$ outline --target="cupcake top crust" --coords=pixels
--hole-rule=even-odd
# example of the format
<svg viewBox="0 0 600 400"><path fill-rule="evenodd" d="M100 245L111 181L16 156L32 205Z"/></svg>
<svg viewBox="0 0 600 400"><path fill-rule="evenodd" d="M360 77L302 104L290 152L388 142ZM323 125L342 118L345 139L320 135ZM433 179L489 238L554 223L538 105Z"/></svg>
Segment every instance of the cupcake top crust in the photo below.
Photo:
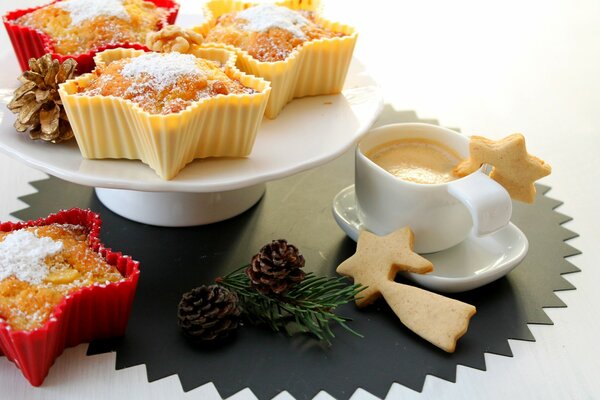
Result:
<svg viewBox="0 0 600 400"><path fill-rule="evenodd" d="M144 43L147 32L159 30L166 20L169 10L158 7L150 1L136 0L64 0L47 5L15 19L17 24L39 30L50 37L57 53L65 55L75 55L84 53L108 46L123 43Z"/></svg>
<svg viewBox="0 0 600 400"><path fill-rule="evenodd" d="M344 34L327 30L316 21L315 13L311 11L296 11L286 7L269 4L260 4L241 11L228 13L219 17L216 24L208 33L205 41L227 44L246 51L251 56L259 61L268 62L282 61L297 47L307 41L344 36Z"/></svg>
<svg viewBox="0 0 600 400"><path fill-rule="evenodd" d="M239 94L252 94L254 90L243 85L237 80L229 76L227 70L217 63L190 55L190 54L171 53L145 53L136 57L123 58L97 68L93 73L94 75L86 85L78 90L79 94L91 96L97 95L108 96L114 96L133 101L145 111L151 114L165 114L178 113L197 101L218 95Z"/></svg>
<svg viewBox="0 0 600 400"><path fill-rule="evenodd" d="M30 330L40 328L47 322L55 308L65 296L83 287L120 281L124 278L119 271L104 260L101 255L91 249L87 243L87 232L83 226L69 224L52 224L43 226L25 228L9 232L0 232L0 318L15 330Z"/></svg>

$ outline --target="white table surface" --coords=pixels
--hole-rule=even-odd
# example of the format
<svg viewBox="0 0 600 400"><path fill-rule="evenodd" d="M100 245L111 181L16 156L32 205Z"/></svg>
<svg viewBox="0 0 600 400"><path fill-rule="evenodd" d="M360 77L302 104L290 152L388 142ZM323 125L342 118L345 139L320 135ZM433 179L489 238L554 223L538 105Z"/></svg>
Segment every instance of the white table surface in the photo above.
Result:
<svg viewBox="0 0 600 400"><path fill-rule="evenodd" d="M356 53L384 88L385 100L399 110L415 111L420 118L437 119L441 125L459 128L465 133L499 138L518 131L525 134L529 150L551 163L554 173L540 182L552 187L549 196L565 202L558 210L574 219L564 226L581 235L568 243L583 252L569 260L583 271L565 276L578 290L557 293L568 308L545 309L554 326L529 325L536 342L510 340L513 358L486 354L486 372L459 366L455 383L428 376L421 394L391 382L388 399L481 399L600 399L600 271L598 264L600 229L600 207L597 199L600 176L600 4L597 0L506 1L486 2L456 0L452 2L429 0L395 2L382 0L366 2L325 0L327 14L357 27L360 35ZM42 387L32 388L12 363L0 357L0 399L220 399L219 394L211 383L184 394L176 375L148 384L143 365L115 372L115 354L85 357L86 344L67 350L56 362ZM15 219L8 214L26 206L16 198L35 190L27 184L46 175L0 154L0 220ZM42 3L38 0L0 1L0 12ZM12 51L4 30L0 30L0 53ZM373 399L370 393L357 389L351 399ZM254 395L247 389L230 398L253 399ZM195 1L182 1L182 14L193 9ZM2 73L14 73L17 64L5 65ZM290 399L290 395L284 392L276 399ZM321 393L315 398L330 399L329 394Z"/></svg>

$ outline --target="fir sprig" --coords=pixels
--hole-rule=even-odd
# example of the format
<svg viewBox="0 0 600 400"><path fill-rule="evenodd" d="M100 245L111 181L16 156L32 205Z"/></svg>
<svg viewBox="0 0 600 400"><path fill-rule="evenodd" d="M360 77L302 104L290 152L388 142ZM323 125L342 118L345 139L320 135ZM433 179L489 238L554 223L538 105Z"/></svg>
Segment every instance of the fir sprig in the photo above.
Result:
<svg viewBox="0 0 600 400"><path fill-rule="evenodd" d="M356 295L366 287L354 284L350 286L346 278L326 277L319 277L309 272L302 281L294 285L285 293L278 295L270 295L264 294L254 288L245 272L246 265L221 278L217 278L217 283L237 293L245 316L250 322L257 324L264 323L275 331L285 330L289 335L300 332L309 333L330 344L335 335L328 324L333 321L354 334L361 336L347 325L349 319L334 313L335 308L354 300Z"/></svg>

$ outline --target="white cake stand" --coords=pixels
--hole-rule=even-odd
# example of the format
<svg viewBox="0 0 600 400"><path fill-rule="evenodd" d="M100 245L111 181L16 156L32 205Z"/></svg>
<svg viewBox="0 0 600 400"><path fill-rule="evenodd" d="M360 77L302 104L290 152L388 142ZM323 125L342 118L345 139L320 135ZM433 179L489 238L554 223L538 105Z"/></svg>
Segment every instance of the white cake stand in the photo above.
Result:
<svg viewBox="0 0 600 400"><path fill-rule="evenodd" d="M373 123L381 111L383 103L381 90L357 59L353 59L343 92L338 95L309 97L293 100L275 120L264 119L259 130L253 151L248 158L217 158L197 160L188 165L172 180L166 181L159 178L151 168L139 161L131 160L87 160L82 158L75 142L56 145L30 140L26 134L18 134L13 127L15 117L6 107L17 84L18 70L12 54L5 53L0 56L0 61L7 69L0 77L0 105L0 150L9 155L37 169L70 182L94 187L101 202L115 213L134 221L161 226L191 226L211 223L234 217L254 205L263 195L268 181L288 176L318 166L334 159L354 145Z"/></svg>

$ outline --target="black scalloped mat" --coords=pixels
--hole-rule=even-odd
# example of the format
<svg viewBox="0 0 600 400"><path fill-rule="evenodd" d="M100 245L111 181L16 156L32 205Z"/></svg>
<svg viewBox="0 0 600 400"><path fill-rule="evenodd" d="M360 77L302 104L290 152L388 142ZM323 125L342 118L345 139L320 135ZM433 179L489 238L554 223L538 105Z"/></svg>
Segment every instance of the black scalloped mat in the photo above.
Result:
<svg viewBox="0 0 600 400"><path fill-rule="evenodd" d="M268 184L267 192L258 204L240 216L224 222L194 228L161 228L135 223L113 214L101 204L91 189L52 178L31 183L40 192L20 198L30 206L12 215L25 220L44 216L61 208L88 207L100 213L103 220L101 239L108 246L132 255L141 262L141 276L126 337L91 344L88 354L117 351L117 369L145 363L150 382L178 373L183 387L187 391L212 381L224 398L248 387L260 398L271 398L285 389L297 398L311 398L323 389L337 398L347 398L359 387L383 398L394 381L420 392L427 374L455 382L457 364L485 370L484 352L512 356L507 339L535 341L526 324L552 324L543 307L566 307L553 291L575 289L560 275L580 271L564 259L580 252L563 242L577 235L560 225L571 219L553 210L562 203L544 195L550 188L539 186L535 205L514 204L513 222L523 230L530 242L529 253L523 262L506 277L482 288L452 296L476 306L478 311L467 333L460 341L455 354L447 354L424 341L404 328L383 302L359 311L352 305L341 307L338 312L354 319L350 326L365 336L361 339L337 327L334 345L328 348L306 336L287 337L258 327L246 326L240 330L235 341L224 347L202 350L190 346L179 333L176 323L176 308L182 293L198 285L212 282L214 278L246 263L263 244L277 238L286 238L301 249L307 261L307 269L319 274L334 275L336 266L355 251L355 243L338 228L331 214L331 202L337 192L353 182L353 153L349 152L334 162L319 168ZM416 119L415 113L394 112L394 121L408 122Z"/></svg>

